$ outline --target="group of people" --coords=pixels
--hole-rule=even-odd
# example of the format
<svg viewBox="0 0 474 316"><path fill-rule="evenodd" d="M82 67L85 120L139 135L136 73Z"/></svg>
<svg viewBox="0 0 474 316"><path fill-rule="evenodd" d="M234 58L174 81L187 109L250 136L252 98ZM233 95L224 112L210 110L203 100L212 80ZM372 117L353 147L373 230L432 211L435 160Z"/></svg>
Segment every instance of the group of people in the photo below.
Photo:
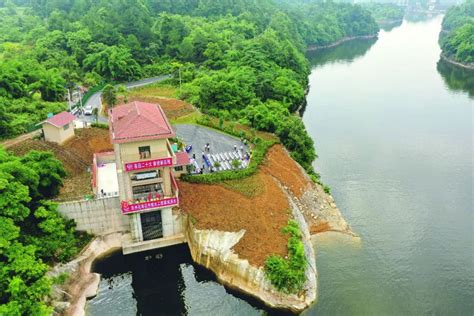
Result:
<svg viewBox="0 0 474 316"><path fill-rule="evenodd" d="M243 155L244 153L244 146L242 145L240 145L240 150L242 153ZM234 147L234 151L237 152L238 152L238 147L235 143Z"/></svg>
<svg viewBox="0 0 474 316"><path fill-rule="evenodd" d="M201 154L201 157L203 160L202 166L198 165L197 162L196 157L196 153L192 153L192 159L193 159L196 170L195 171L196 173L203 174L205 169L206 169L206 158L207 160L206 154L210 154L211 152L211 148L210 143L206 143ZM250 152L246 150L247 142L246 138L241 138L240 147L238 144L234 144L234 150L237 154L240 150L242 160L246 160L249 161L250 159L251 154ZM192 151L192 145L188 145L190 146L186 146L186 152L190 153ZM212 167L209 167L209 171L212 172L214 171Z"/></svg>

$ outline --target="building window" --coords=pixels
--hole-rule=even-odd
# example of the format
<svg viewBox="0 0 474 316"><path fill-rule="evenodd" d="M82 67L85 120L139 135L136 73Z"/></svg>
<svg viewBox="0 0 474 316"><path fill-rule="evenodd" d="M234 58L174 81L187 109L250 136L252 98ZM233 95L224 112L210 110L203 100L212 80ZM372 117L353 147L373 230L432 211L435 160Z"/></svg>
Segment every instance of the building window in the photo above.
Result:
<svg viewBox="0 0 474 316"><path fill-rule="evenodd" d="M65 124L67 125L64 125L63 129L65 130L69 129L70 124Z"/></svg>
<svg viewBox="0 0 474 316"><path fill-rule="evenodd" d="M131 179L135 181L147 180L161 177L161 173L160 170L153 170L155 171L151 171L136 173L131 176Z"/></svg>
<svg viewBox="0 0 474 316"><path fill-rule="evenodd" d="M141 146L137 149L139 149L139 153L140 159L144 159L152 157L151 156L151 151L150 146Z"/></svg>
<svg viewBox="0 0 474 316"><path fill-rule="evenodd" d="M183 166L177 166L173 169L176 171L183 171L184 170Z"/></svg>

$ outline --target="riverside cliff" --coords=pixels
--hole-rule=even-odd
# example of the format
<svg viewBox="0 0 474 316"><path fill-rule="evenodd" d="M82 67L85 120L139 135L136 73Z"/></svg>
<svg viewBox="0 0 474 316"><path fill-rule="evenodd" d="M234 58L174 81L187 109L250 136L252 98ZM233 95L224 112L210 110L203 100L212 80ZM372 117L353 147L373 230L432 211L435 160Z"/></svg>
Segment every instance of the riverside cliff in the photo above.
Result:
<svg viewBox="0 0 474 316"><path fill-rule="evenodd" d="M220 184L209 185L180 182L181 213L185 218L185 234L193 260L215 273L220 282L229 287L256 298L269 307L301 312L317 301L317 279L316 258L311 240L314 235L330 231L355 236L329 194L325 192L321 185L313 183L305 172L289 155L281 145L275 145L269 149L264 161L255 175L239 180L226 181ZM96 294L100 276L91 271L92 262L101 256L121 248L121 232L96 237L75 261L55 269L56 275L67 271L70 275L70 281L62 288L56 288L56 311L68 315L83 315L86 299L92 297ZM306 280L301 290L295 294L289 294L278 291L271 283L265 273L265 259L274 253L284 258L288 255L287 243L289 238L281 232L290 219L297 222L301 232L307 266L305 272Z"/></svg>
<svg viewBox="0 0 474 316"><path fill-rule="evenodd" d="M276 144L268 152L265 162L261 165L257 174L248 179L222 185L203 185L180 183L181 191L195 194L184 194L180 206L189 216L186 232L188 243L193 260L214 272L221 283L256 298L269 307L289 310L299 313L317 301L317 275L315 255L311 239L312 235L330 231L355 236L329 194L325 192L321 185L313 183L303 169L293 160L282 146ZM302 290L296 294L286 294L277 290L265 275L265 260L269 255L277 253L286 256L286 240L281 238L281 229L289 218L295 220L300 227L307 262L306 281ZM243 192L243 187L255 191L250 194Z"/></svg>

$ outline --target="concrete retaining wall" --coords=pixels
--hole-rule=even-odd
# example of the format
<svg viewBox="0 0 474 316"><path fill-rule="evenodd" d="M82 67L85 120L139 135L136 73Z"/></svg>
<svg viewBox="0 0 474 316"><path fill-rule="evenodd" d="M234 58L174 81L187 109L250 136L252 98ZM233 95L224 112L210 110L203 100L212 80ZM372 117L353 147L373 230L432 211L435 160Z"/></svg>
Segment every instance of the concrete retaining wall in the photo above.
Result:
<svg viewBox="0 0 474 316"><path fill-rule="evenodd" d="M59 212L67 218L75 220L77 227L76 229L80 231L85 231L97 235L102 235L117 232L124 232L130 230L129 221L129 217L121 215L121 210L119 197L111 197L113 198L108 198L86 201L78 201L61 203L58 208Z"/></svg>

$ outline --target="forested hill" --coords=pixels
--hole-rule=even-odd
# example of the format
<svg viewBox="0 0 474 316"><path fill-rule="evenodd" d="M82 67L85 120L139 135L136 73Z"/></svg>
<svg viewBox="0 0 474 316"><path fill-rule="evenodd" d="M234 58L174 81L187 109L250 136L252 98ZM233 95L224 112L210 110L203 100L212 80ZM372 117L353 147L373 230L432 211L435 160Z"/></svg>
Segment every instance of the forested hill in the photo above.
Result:
<svg viewBox="0 0 474 316"><path fill-rule="evenodd" d="M175 74L179 68L184 85L181 97L190 101L204 112L251 125L256 128L276 133L298 161L309 170L315 157L312 140L308 136L301 121L292 114L304 100L309 64L304 54L307 45L325 45L349 36L372 35L378 33L378 27L368 12L360 7L348 4L316 3L309 1L274 2L269 0L144 0L0 0L0 76L0 138L24 132L28 124L37 122L49 112L56 112L65 107L64 103L51 103L64 100L65 87L77 84L93 86L103 82L120 82L167 73Z"/></svg>
<svg viewBox="0 0 474 316"><path fill-rule="evenodd" d="M443 55L457 62L474 67L474 0L468 0L461 5L452 7L447 12L442 23L442 31L440 35L440 43Z"/></svg>
<svg viewBox="0 0 474 316"><path fill-rule="evenodd" d="M393 3L380 3L373 2L369 3L363 3L363 7L368 10L376 21L380 24L395 22L402 22L405 12L404 8Z"/></svg>

